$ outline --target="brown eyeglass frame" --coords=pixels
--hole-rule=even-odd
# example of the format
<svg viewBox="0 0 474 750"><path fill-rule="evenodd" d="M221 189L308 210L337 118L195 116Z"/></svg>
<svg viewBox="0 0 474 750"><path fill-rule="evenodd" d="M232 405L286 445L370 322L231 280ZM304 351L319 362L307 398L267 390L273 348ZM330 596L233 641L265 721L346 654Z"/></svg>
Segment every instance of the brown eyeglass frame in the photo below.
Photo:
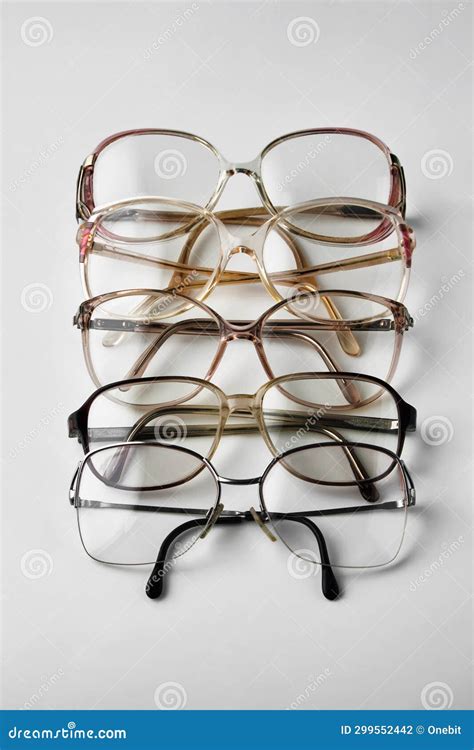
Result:
<svg viewBox="0 0 474 750"><path fill-rule="evenodd" d="M390 382L398 364L404 332L413 326L413 320L402 303L376 295L340 290L325 290L324 297L331 301L333 296L362 299L376 303L390 311L393 320L377 316L358 320L346 320L339 318L311 320L301 318L267 321L278 310L290 310L312 298L316 300L323 296L315 292L307 292L295 295L272 306L256 320L227 320L204 303L174 292L149 289L134 289L112 292L84 301L80 306L72 322L81 331L85 362L92 380L97 387L103 386L96 373L90 352L89 341L89 329L115 332L117 336L127 332L158 333L157 337L134 364L127 374L127 378L140 378L163 342L171 335L178 333L189 335L218 335L220 340L218 348L204 379L211 380L224 355L228 342L237 339L247 339L253 343L261 363L269 379L273 380L275 376L266 355L263 344L264 333L306 340L315 347L330 371L338 373L339 369L329 354L318 342L305 335L305 331L318 330L335 332L341 347L345 352L354 355L361 351L351 331L394 331L395 337L393 354L386 381ZM102 304L108 301L137 295L147 298L149 305L160 296L182 300L184 311L192 306L203 310L209 317L205 319L186 319L173 323L167 323L160 320L132 320L126 316L92 320L93 312ZM137 317L140 311L134 310Z"/></svg>
<svg viewBox="0 0 474 750"><path fill-rule="evenodd" d="M123 138L145 135L159 135L185 138L201 144L213 153L219 163L219 175L215 189L205 207L211 209L215 206L228 180L235 174L245 174L253 180L262 201L269 214L275 214L278 210L270 200L261 176L261 162L265 155L276 146L287 140L312 135L343 135L362 138L369 141L382 151L386 159L390 177L390 187L386 202L404 216L406 209L406 184L404 171L397 156L392 153L386 144L377 137L365 131L348 128L320 128L295 131L276 138L267 145L253 161L238 164L228 162L215 147L203 138L185 131L166 129L145 128L118 132L104 139L84 161L78 174L76 196L76 216L78 220L87 219L95 209L94 196L94 168L98 157L109 145Z"/></svg>
<svg viewBox="0 0 474 750"><path fill-rule="evenodd" d="M372 201L339 197L313 200L282 210L270 217L263 209L241 209L213 212L188 202L150 196L146 198L135 198L109 204L96 211L79 227L77 238L82 285L85 293L90 296L94 293L89 278L89 256L98 252L100 256L149 266L169 269L174 273L167 287L178 290L198 290L194 297L203 301L218 284L241 284L261 282L269 294L279 302L283 297L275 284L306 290L319 290L318 276L330 273L346 271L398 261L403 263L403 273L397 297L399 301L403 300L408 286L412 257L416 244L414 233L394 208ZM313 235L291 223L289 217L309 210L345 216L376 213L380 216L380 223L374 231L356 238ZM117 237L102 225L116 211L136 210L140 210L140 220L154 219L159 215L160 221L176 222L179 218L185 219L184 225L157 238L134 239ZM327 245L334 244L367 247L384 239L393 233L398 241L396 247L307 267L298 246L299 237ZM263 250L266 238L272 229L276 230L288 246L295 262L295 269L273 273L266 270ZM214 268L198 267L189 263L193 247L206 227L212 224L220 240L220 256ZM134 243L149 244L187 235L178 259L174 262L134 252ZM260 227L253 237L252 247L245 245L232 246L233 239L226 230L225 224L239 224ZM225 270L230 258L237 253L243 253L252 258L257 268L257 273L242 272ZM121 241L122 247L118 247L114 242Z"/></svg>
<svg viewBox="0 0 474 750"><path fill-rule="evenodd" d="M281 376L265 383L253 394L240 394L228 396L216 385L199 378L166 376L127 379L108 384L94 391L81 407L71 414L68 419L69 438L76 437L86 453L90 450L90 434L97 438L103 437L113 443L157 440L156 428L148 426L149 421L165 413L218 417L217 423L186 426L186 435L192 437L214 435L214 439L206 457L207 461L213 457L224 434L238 434L259 431L274 457L280 454L270 436L265 419L269 413L279 422L276 426L291 427L296 431L306 426L309 432L323 433L332 440L342 444L347 441L337 430L344 428L357 430L362 429L383 433L397 431L396 455L401 456L407 431L416 431L416 409L405 401L391 385L376 377L357 373L304 372ZM136 404L144 411L139 420L129 428L89 428L89 415L95 400L116 389L126 390L127 386L143 386L176 383L195 386L190 394L174 400L157 404ZM285 388L285 384L306 380L330 380L339 380L338 386L348 399L347 405L332 406L310 403L291 394ZM357 400L357 382L375 384L381 392L385 390L393 400L397 414L396 419L361 415L357 415L357 409L375 400L375 397ZM295 412L284 409L265 411L263 404L266 393L275 386L297 405L311 406L323 412L316 417L316 424L308 425L308 414L302 411ZM203 390L211 391L216 400L216 405L187 405L186 402ZM238 424L229 424L228 420L231 415L245 420Z"/></svg>

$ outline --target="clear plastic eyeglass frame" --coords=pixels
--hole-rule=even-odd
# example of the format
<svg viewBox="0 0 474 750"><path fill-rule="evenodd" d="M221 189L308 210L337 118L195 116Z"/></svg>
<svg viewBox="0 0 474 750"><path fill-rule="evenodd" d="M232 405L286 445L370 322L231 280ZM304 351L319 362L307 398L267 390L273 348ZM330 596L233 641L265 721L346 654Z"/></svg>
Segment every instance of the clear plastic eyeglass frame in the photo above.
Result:
<svg viewBox="0 0 474 750"><path fill-rule="evenodd" d="M125 131L114 134L102 141L84 161L80 169L77 182L76 213L78 220L88 218L96 207L94 192L94 173L98 160L107 149L125 139L156 136L188 141L199 144L212 155L216 163L216 179L208 197L203 203L209 210L215 206L226 184L233 175L244 174L251 178L266 209L272 215L280 209L270 198L267 187L262 176L262 161L276 148L288 144L292 141L310 136L329 139L344 136L359 142L365 142L374 146L375 153L379 153L386 163L386 170L389 187L387 196L382 201L392 206L404 217L406 206L406 184L403 169L399 160L379 138L364 131L346 128L320 128L303 130L290 133L275 139L264 148L256 158L248 162L240 163L228 162L215 147L202 137L183 131L150 128ZM118 197L125 200L138 192L131 187L125 194ZM302 200L310 200L316 196L308 194ZM358 197L374 198L373 194Z"/></svg>
<svg viewBox="0 0 474 750"><path fill-rule="evenodd" d="M85 294L91 297L106 290L96 288L91 260L95 254L112 261L132 263L170 274L165 287L183 291L202 301L220 284L244 284L261 282L271 297L278 301L282 299L282 287L297 290L318 290L325 275L338 273L338 288L344 288L345 273L378 267L395 262L401 264L393 288L373 290L402 301L407 291L413 254L416 244L414 233L394 208L372 201L339 197L314 200L284 209L269 218L260 208L213 212L188 202L158 197L146 197L121 201L104 206L93 213L79 228L77 236L82 283ZM140 239L116 235L110 228L118 217L128 217L145 227L158 219L163 225L170 224L170 230L157 237L142 230ZM308 248L300 246L303 240L322 245L368 249L354 256L338 257L323 263L307 263ZM211 226L217 245L213 267L197 265L193 262L193 250L203 235ZM268 267L273 254L264 250L274 231L287 246L287 261L292 268L276 271ZM183 237L182 246L175 259L146 254L136 249L137 243L157 249L167 245L170 240ZM226 270L231 257L240 253L250 256L256 266L256 273ZM229 231L228 226L239 224L256 228L250 238L243 239ZM338 222L335 226L336 236L324 233L324 220L331 216ZM351 226L351 218L358 231L357 236L346 235L341 229ZM106 280L113 286L113 264ZM388 248L380 243L393 237ZM317 255L315 248L311 246L311 254ZM364 228L364 220L371 225Z"/></svg>
<svg viewBox="0 0 474 750"><path fill-rule="evenodd" d="M89 374L97 387L104 385L97 371L90 341L91 331L98 331L105 335L109 346L118 344L123 336L134 332L153 335L149 343L134 363L130 363L127 373L118 372L113 380L142 377L164 343L173 335L212 336L218 339L214 356L206 367L205 381L211 379L223 357L228 344L236 339L246 339L254 345L261 363L269 379L276 377L263 342L276 337L299 341L302 335L323 360L329 371L336 372L341 370L326 349L307 335L312 332L334 332L341 350L351 356L358 356L361 350L353 333L360 331L393 332L393 348L390 353L390 362L384 380L390 382L398 364L404 332L413 326L413 320L402 303L375 295L337 290L326 290L323 295L313 292L297 294L272 306L255 321L227 320L203 303L173 292L148 289L136 289L113 292L84 301L80 306L72 322L81 330L84 355ZM374 303L381 312L370 317L347 319L330 314L345 301ZM104 308L108 303L127 302L127 298L131 298L131 308L125 312L106 314ZM192 308L194 317L167 322L167 318L178 316ZM329 317L314 313L322 300L322 308L330 311ZM293 314L295 318L275 319L274 315L280 312Z"/></svg>

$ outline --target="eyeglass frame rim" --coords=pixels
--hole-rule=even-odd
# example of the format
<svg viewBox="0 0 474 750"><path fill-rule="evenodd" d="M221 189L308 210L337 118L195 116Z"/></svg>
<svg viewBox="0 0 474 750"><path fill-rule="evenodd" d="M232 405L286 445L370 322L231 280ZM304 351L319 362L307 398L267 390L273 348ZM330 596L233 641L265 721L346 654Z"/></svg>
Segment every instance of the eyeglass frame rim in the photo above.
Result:
<svg viewBox="0 0 474 750"><path fill-rule="evenodd" d="M277 310L285 308L288 303L296 300L300 297L319 296L318 291L309 291L291 297L274 304L253 321L245 321L245 325L235 326L203 302L196 300L190 301L217 323L219 340L215 354L204 379L207 380L212 378L227 348L228 338L239 333L252 340L258 356L269 379L273 379L275 376L262 343L262 333L266 319L271 317ZM84 359L91 379L98 389L102 386L93 363L89 344L90 320L95 309L103 302L129 296L150 296L154 294L178 297L189 305L190 299L184 295L170 291L147 289L132 289L111 292L83 301L73 319L73 325L80 329ZM325 290L326 296L332 293L337 296L356 297L374 302L388 309L393 317L394 346L386 379L389 383L396 370L400 356L404 331L413 326L413 320L403 303L376 295L348 290ZM362 321L328 320L328 324L321 324L321 330L336 332L346 330L355 330ZM298 325L299 319L295 317L295 329Z"/></svg>
<svg viewBox="0 0 474 750"><path fill-rule="evenodd" d="M87 220L96 207L93 200L93 180L95 164L101 152L113 143L123 138L144 135L159 135L181 137L199 143L210 150L217 158L219 166L219 175L215 189L205 207L211 209L215 206L229 177L237 171L246 172L252 176L263 204L272 215L277 210L270 200L261 177L261 162L269 151L284 141L304 136L328 134L359 137L369 141L382 151L387 161L390 178L390 186L387 202L404 217L406 212L406 181L404 171L399 159L380 138L366 131L357 129L332 127L326 128L302 129L285 134L274 139L262 149L252 162L247 162L258 167L258 172L244 168L245 163L241 165L232 165L224 158L219 150L203 137L181 130L150 128L125 130L111 135L101 141L98 145L84 160L79 171L76 188L76 220Z"/></svg>
<svg viewBox="0 0 474 750"><path fill-rule="evenodd" d="M257 231L262 234L264 243L270 232L279 224L286 231L296 238L300 237L296 227L286 221L286 217L312 208L350 205L357 208L365 208L378 212L381 218L380 228L387 221L393 230L373 240L374 245L394 233L397 240L403 271L397 296L397 301L403 301L408 287L413 255L416 245L414 230L392 206L366 199L333 196L328 198L319 198L288 206L273 214L269 214L268 219L262 222ZM214 228L220 240L222 240L222 231L226 232L225 220L221 220L219 212L204 208L190 202L161 196L135 196L135 197L107 203L96 210L87 220L80 224L76 238L79 249L79 258L82 286L85 293L92 297L92 288L88 278L89 261L101 224L110 214L136 205L151 204L162 204L185 211L189 211L198 216L197 221L208 221ZM221 245L219 248L220 256L209 276L202 284L202 289L194 298L203 302L218 285L225 271L230 255ZM254 260L257 267L256 282L258 278L269 294L277 301L281 301L283 297L264 266L263 245L254 247ZM355 242L350 238L331 238L322 236L308 239L324 246L341 245L349 247L371 248L371 241ZM290 275L299 271L304 274L303 279L311 274L311 267L287 271ZM289 286L301 284L301 280L295 279ZM144 239L143 244L151 244L157 241ZM197 268L190 265L188 271L192 273ZM318 270L314 270L314 275L318 277Z"/></svg>
<svg viewBox="0 0 474 750"><path fill-rule="evenodd" d="M302 451L314 449L318 447L342 447L338 442L326 442L294 447L273 458L260 476L246 479L233 479L220 476L211 462L192 449L182 446L162 444L156 441L131 441L93 449L80 459L72 478L69 491L69 503L76 511L77 518L80 507L77 503L81 479L86 465L91 456L114 447L119 448L133 446L152 446L179 451L192 456L203 464L211 472L217 488L216 498L213 506L206 513L208 521L200 534L205 534L216 522L214 518L222 495L222 485L227 484L251 486L257 484L261 512L266 518L283 544L294 554L272 524L263 496L263 484L274 466L289 456ZM396 465L403 479L403 508L405 516L403 532L395 555L386 562L370 566L347 566L331 563L330 567L345 569L373 569L387 566L393 562L400 552L404 539L406 529L407 513L409 507L416 505L416 490L410 473L404 461L391 450L381 446L347 441L343 444L347 447L355 447L383 453L393 459L391 467L372 481L377 482L388 476ZM104 561L94 557L89 553L83 541L78 521L80 539L86 554L92 559L103 564L118 566L140 566L153 564L149 562L141 563L117 563ZM340 487L355 486L356 483L343 483L339 484L328 482L321 484L313 482L319 486L327 486ZM244 516L245 511L230 511L234 517ZM377 505L367 505L368 509L377 510ZM286 516L291 520L292 513L290 511Z"/></svg>
<svg viewBox="0 0 474 750"><path fill-rule="evenodd" d="M213 456L222 437L230 411L229 400L232 396L227 394L218 385L203 379L190 376L150 376L141 378L129 378L111 382L96 389L81 406L68 416L68 429L70 438L77 438L86 454L90 449L88 430L88 423L90 411L94 402L107 391L119 388L124 385L141 385L176 382L194 384L202 388L206 388L215 394L219 402L220 417L215 439L207 457L209 461ZM341 372L325 372L307 371L279 376L264 383L252 394L238 394L239 397L248 396L250 407L256 411L251 413L256 417L258 424L261 428L265 424L262 415L263 401L268 390L283 383L303 380L320 379L327 380L331 379L352 380L373 383L386 390L395 402L398 419L398 431L397 448L393 451L400 457L403 451L407 432L415 431L417 414L415 407L404 400L395 388L381 378L361 373ZM142 404L141 406L153 408L153 404ZM363 404L375 402L380 396ZM261 430L261 435L265 438L265 431ZM124 406L131 406L124 401Z"/></svg>

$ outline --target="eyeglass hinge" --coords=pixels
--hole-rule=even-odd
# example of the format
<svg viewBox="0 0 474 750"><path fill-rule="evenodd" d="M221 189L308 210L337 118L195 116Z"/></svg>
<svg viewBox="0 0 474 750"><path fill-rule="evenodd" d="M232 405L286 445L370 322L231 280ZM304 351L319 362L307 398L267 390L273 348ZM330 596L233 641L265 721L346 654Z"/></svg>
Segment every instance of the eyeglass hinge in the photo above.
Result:
<svg viewBox="0 0 474 750"><path fill-rule="evenodd" d="M83 162L82 166L83 170L94 165L95 159L95 154L93 153L87 156Z"/></svg>

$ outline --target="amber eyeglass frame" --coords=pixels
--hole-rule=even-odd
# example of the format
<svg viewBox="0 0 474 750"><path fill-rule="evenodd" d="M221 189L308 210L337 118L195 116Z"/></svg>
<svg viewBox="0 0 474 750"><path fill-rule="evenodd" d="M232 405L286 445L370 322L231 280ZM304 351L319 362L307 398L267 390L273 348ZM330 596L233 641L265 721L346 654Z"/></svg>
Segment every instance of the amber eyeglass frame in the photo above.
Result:
<svg viewBox="0 0 474 750"><path fill-rule="evenodd" d="M372 201L341 197L317 199L283 209L271 217L262 209L241 209L213 212L188 202L151 196L111 203L98 209L79 228L77 235L81 276L84 293L90 297L95 293L89 271L91 254L98 253L103 257L171 270L173 274L167 287L192 293L194 299L205 300L218 284L244 284L261 282L270 296L279 301L284 299L277 285L304 290L319 290L318 276L330 273L347 271L399 261L403 264L403 271L396 299L403 301L407 290L413 254L416 244L413 230L394 208ZM336 237L310 233L290 222L290 217L313 210L318 215L338 215L346 217L377 214L381 221L374 230L358 237ZM140 221L152 220L158 216L162 222L184 219L183 226L155 238L121 238L105 228L104 223L115 213L140 211ZM301 237L320 244L359 247L368 247L391 236L395 237L393 247L310 266L306 265L298 244ZM270 272L265 268L264 249L268 236L272 230L276 231L287 245L296 267L286 271ZM219 257L213 268L195 266L190 261L195 243L211 224L219 240ZM177 237L184 237L183 247L176 261L160 259L134 251L134 244L151 245ZM229 261L236 253L244 253L255 262L257 273L226 270ZM227 230L229 224L256 227L255 233L244 244Z"/></svg>
<svg viewBox="0 0 474 750"><path fill-rule="evenodd" d="M113 292L84 301L80 306L72 323L81 330L83 350L87 368L92 380L97 387L104 385L99 379L92 360L89 343L89 333L91 329L114 332L116 336L129 332L158 333L157 338L151 343L133 366L127 377L140 378L163 342L172 334L181 333L188 335L219 335L219 345L204 379L211 380L224 355L228 342L237 339L246 339L253 343L268 379L274 379L275 375L268 360L263 344L264 333L301 338L307 330L334 331L340 346L345 352L355 356L361 351L351 331L394 331L394 350L386 379L389 383L398 365L404 332L413 326L413 320L402 303L376 295L340 290L325 290L324 296L314 291L297 294L270 307L256 320L227 320L204 303L169 290L133 289ZM180 312L196 306L209 316L205 319L189 318L173 323L162 322L166 315L166 304L163 318L145 318L136 320L123 314L113 318L94 321L92 317L96 309L106 302L132 296L146 297L148 305L161 298L182 301ZM305 316L267 322L278 310L298 311L300 303L303 312L309 301L323 299L332 311L333 299L342 297L370 301L387 308L393 319L376 315L370 318L347 320L341 318L309 319ZM329 370L337 373L339 369L325 349L317 342L311 340ZM136 309L131 311L131 316L139 317L140 311Z"/></svg>
<svg viewBox="0 0 474 750"><path fill-rule="evenodd" d="M264 157L274 148L284 142L295 138L316 135L343 135L361 138L371 142L384 154L390 178L390 187L386 202L404 216L406 208L406 183L403 169L397 156L391 152L387 145L377 137L365 131L348 128L318 128L295 131L276 138L267 145L253 161L242 163L229 163L213 145L203 138L185 131L166 129L147 128L122 131L111 135L102 141L85 159L78 174L76 196L76 216L77 220L88 219L96 207L94 201L94 169L97 159L104 150L113 143L123 138L150 135L180 137L199 143L213 153L219 165L219 173L215 189L205 207L211 209L215 206L230 177L236 174L245 174L253 180L263 204L270 215L280 210L271 201L265 187L261 174L261 164Z"/></svg>

